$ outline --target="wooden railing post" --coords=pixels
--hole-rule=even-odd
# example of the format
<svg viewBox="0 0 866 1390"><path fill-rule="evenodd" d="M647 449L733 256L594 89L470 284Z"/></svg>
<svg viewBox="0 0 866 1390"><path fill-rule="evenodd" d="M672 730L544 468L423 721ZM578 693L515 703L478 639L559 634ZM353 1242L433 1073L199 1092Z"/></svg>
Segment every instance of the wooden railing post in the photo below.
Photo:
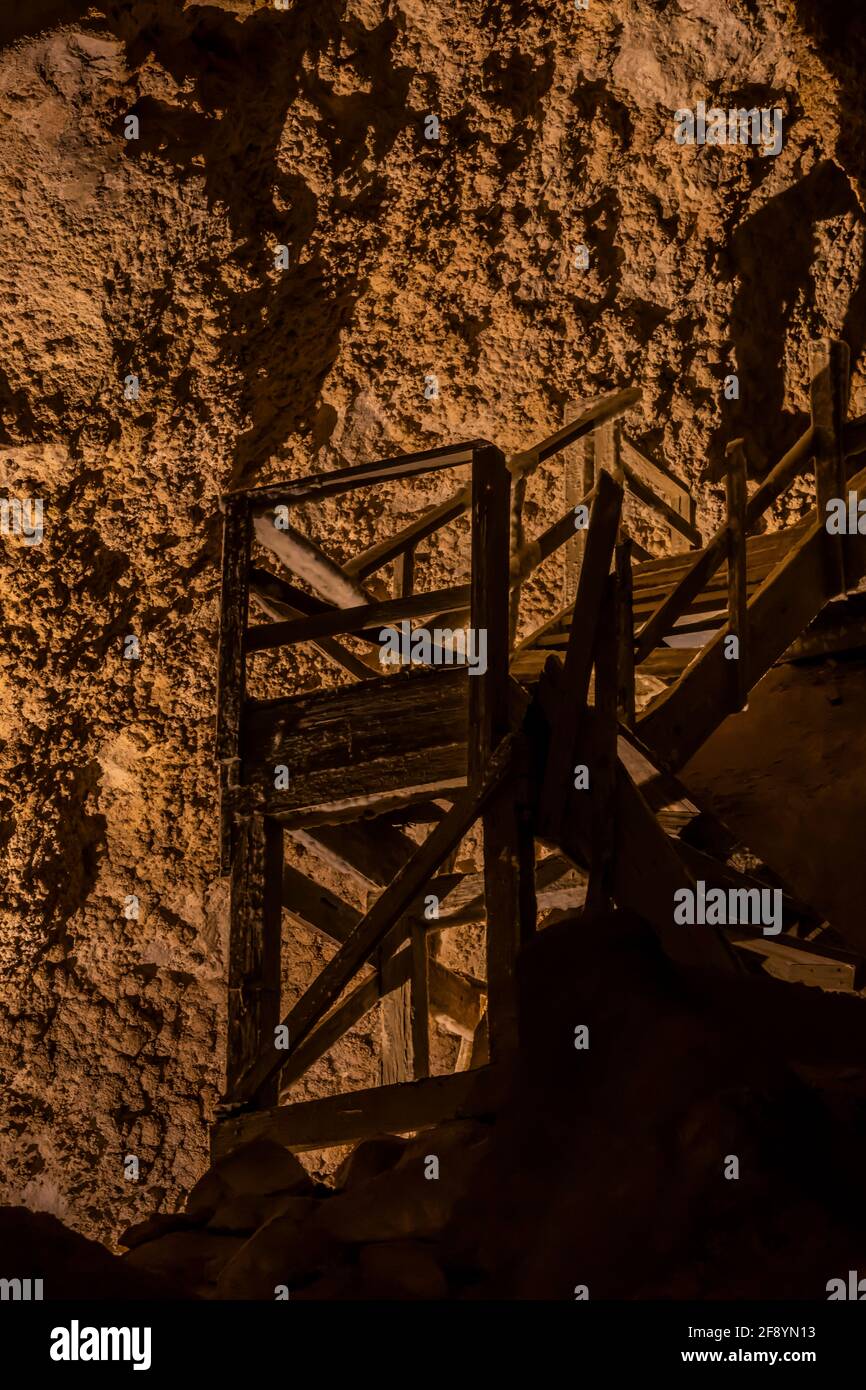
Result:
<svg viewBox="0 0 866 1390"><path fill-rule="evenodd" d="M728 541L728 591L729 633L738 639L738 657L733 663L734 686L736 709L741 709L747 704L750 685L748 666L749 661L748 638L748 592L746 526L747 487L746 462L743 441L739 439L730 443L726 450L726 486Z"/></svg>
<svg viewBox="0 0 866 1390"><path fill-rule="evenodd" d="M250 506L247 497L237 494L224 501L221 602L217 704L216 756L220 766L221 799L220 804L220 856L222 873L227 874L231 867L231 846L233 811L240 785L240 728L245 689L245 634L248 615L250 554L252 530Z"/></svg>
<svg viewBox="0 0 866 1390"><path fill-rule="evenodd" d="M849 350L846 343L824 337L813 344L811 356L811 407L814 432L814 452L818 517L826 524L828 514L827 505L831 499L847 499L844 430L847 417L850 386L849 369ZM836 594L847 590L847 574L845 537L828 535L826 548Z"/></svg>
<svg viewBox="0 0 866 1390"><path fill-rule="evenodd" d="M574 509L594 487L595 479L594 432L566 447L564 454L565 507ZM563 554L564 564L562 595L562 606L566 607L573 603L576 595L586 536L585 530L576 530L565 542ZM564 423L568 424L579 418L585 404L575 400L565 408Z"/></svg>
<svg viewBox="0 0 866 1390"><path fill-rule="evenodd" d="M627 727L633 729L635 724L635 675L632 562L631 555L632 543L630 538L623 536L618 543L615 556L616 592L617 701L618 716Z"/></svg>
<svg viewBox="0 0 866 1390"><path fill-rule="evenodd" d="M589 761L590 793L592 808L591 860L585 916L606 913L612 905L616 844L615 816L618 718L617 711L617 674L618 654L617 631L618 585L616 574L607 577L600 606L594 646L595 687Z"/></svg>
<svg viewBox="0 0 866 1390"><path fill-rule="evenodd" d="M280 1019L282 884L283 876L283 830L279 823L258 813L237 817L232 870L229 937L228 1001L226 1089L235 1102L255 1100L261 1108L277 1103L277 1078L272 1076L256 1093L246 1088L244 1079L265 1056L275 1056L275 1028Z"/></svg>
<svg viewBox="0 0 866 1390"><path fill-rule="evenodd" d="M473 462L471 623L478 637L484 632L488 664L485 674L468 676L469 764L469 786L477 790L494 751L508 728L509 592L509 550L510 476L501 452L491 446L477 451ZM524 917L531 897L526 880L534 878L534 845L528 823L520 817L515 781L513 776L490 802L483 815L489 1044L492 1061L516 1044L515 959L521 942L528 930Z"/></svg>

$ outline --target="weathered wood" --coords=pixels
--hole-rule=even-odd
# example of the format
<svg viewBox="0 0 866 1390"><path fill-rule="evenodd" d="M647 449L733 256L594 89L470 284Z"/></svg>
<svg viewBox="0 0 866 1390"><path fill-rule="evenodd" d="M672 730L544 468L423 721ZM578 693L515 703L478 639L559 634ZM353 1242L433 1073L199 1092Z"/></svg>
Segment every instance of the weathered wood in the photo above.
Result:
<svg viewBox="0 0 866 1390"><path fill-rule="evenodd" d="M296 1152L325 1148L390 1133L406 1133L426 1128L448 1120L491 1115L499 1102L503 1081L494 1068L485 1068L398 1085L374 1088L228 1118L215 1127L212 1137L212 1159L218 1160L240 1145L257 1138L269 1138Z"/></svg>
<svg viewBox="0 0 866 1390"><path fill-rule="evenodd" d="M751 682L749 678L748 587L745 519L747 500L746 460L742 439L728 444L726 452L726 484L728 543L728 634L737 637L738 649L737 658L731 661L736 710L746 706Z"/></svg>
<svg viewBox="0 0 866 1390"><path fill-rule="evenodd" d="M616 576L609 574L600 607L594 645L595 679L594 715L592 720L588 759L590 782L588 790L576 794L590 797L592 809L591 845L592 849L591 869L584 911L588 915L605 914L611 907L617 849L616 805L617 719L617 616L618 600ZM626 841L620 852L628 853Z"/></svg>
<svg viewBox="0 0 866 1390"><path fill-rule="evenodd" d="M487 992L485 983L469 979L457 972L446 969L432 957L429 961L430 998L431 1017L447 1030L466 1040L472 1040L479 1022L486 1008Z"/></svg>
<svg viewBox="0 0 866 1390"><path fill-rule="evenodd" d="M550 838L555 839L573 774L575 749L581 717L586 705L599 611L614 553L622 505L622 488L606 471L599 474L597 493L592 509L560 690L560 713L551 731L551 740L539 807L539 823Z"/></svg>
<svg viewBox="0 0 866 1390"><path fill-rule="evenodd" d="M222 576L218 667L216 756L221 765L220 856L222 873L228 873L231 866L231 815L228 804L232 792L240 785L240 723L245 691L245 668L244 635L247 621L249 594L249 565L252 529L249 508L245 500L241 498L226 503L223 525Z"/></svg>
<svg viewBox="0 0 866 1390"><path fill-rule="evenodd" d="M371 655L358 656L333 638L322 638L312 644L324 655L358 679L367 680L374 674L381 674L381 668L376 658ZM266 617L274 621L286 621L304 616L301 611L282 601L271 597L251 587L251 595Z"/></svg>
<svg viewBox="0 0 866 1390"><path fill-rule="evenodd" d="M249 704L244 720L242 750L245 782L252 787L261 787L270 809L290 809L305 802L305 780L325 771L345 778L345 788L363 786L363 764L394 766L397 759L466 742L468 690L479 678L469 679L465 667L447 670L408 671L371 679L363 684ZM289 787L276 789L274 769L280 765L289 768ZM371 772L366 788L372 793L380 786Z"/></svg>
<svg viewBox="0 0 866 1390"><path fill-rule="evenodd" d="M397 830L377 824L375 832L369 823L358 821L337 826L323 824L313 829L291 830L292 837L339 872L349 873L362 884L385 887L405 865L417 847L414 841Z"/></svg>
<svg viewBox="0 0 866 1390"><path fill-rule="evenodd" d="M616 590L617 704L619 716L628 727L634 727L635 717L635 675L632 562L631 556L632 544L630 538L621 538L617 545L615 556Z"/></svg>
<svg viewBox="0 0 866 1390"><path fill-rule="evenodd" d="M311 539L283 520L276 526L273 512L256 515L254 523L255 537L259 544L268 549L299 578L306 582L317 596L341 609L365 605L371 601L371 595L355 581Z"/></svg>
<svg viewBox="0 0 866 1390"><path fill-rule="evenodd" d="M576 419L565 424L557 431L529 449L520 453L509 460L509 468L513 476L532 471L542 462L610 420L622 414L641 399L640 388L627 388L620 391L610 393L584 409Z"/></svg>
<svg viewBox="0 0 866 1390"><path fill-rule="evenodd" d="M247 632L246 653L259 651L340 634L361 633L363 629L390 626L405 619L439 613L454 615L466 606L470 598L470 585L457 585L441 590L376 602L284 622L257 625Z"/></svg>
<svg viewBox="0 0 866 1390"><path fill-rule="evenodd" d="M687 559L688 565L676 584L665 596L638 633L636 644L636 659L638 663L644 660L672 628L677 619L686 611L708 583L727 553L728 539L726 522L708 542L704 550ZM814 431L810 428L783 457L748 501L746 509L745 530L749 532L766 510L785 490L798 474L811 455Z"/></svg>
<svg viewBox="0 0 866 1390"><path fill-rule="evenodd" d="M394 924L398 922L445 857L459 842L487 802L511 772L514 736L508 736L499 747L489 766L482 785L475 793L462 796L373 905L345 943L303 994L284 1021L291 1039L301 1042L335 1001L358 969L382 943ZM269 1079L281 1065L280 1059L264 1054L255 1068L253 1083L256 1090Z"/></svg>
<svg viewBox="0 0 866 1390"><path fill-rule="evenodd" d="M833 577L827 575L824 520L813 510L798 542L750 600L748 610L750 681L755 685L832 596ZM723 632L700 652L686 675L651 707L637 723L639 735L667 767L676 770L687 761L731 711L730 685L726 681ZM866 538L854 534L847 537L850 583L855 584L866 572ZM866 496L866 470L860 471L847 486L860 497Z"/></svg>
<svg viewBox="0 0 866 1390"><path fill-rule="evenodd" d="M469 681L468 704L468 724L471 731L467 771L469 787L479 787L492 752L509 728L508 660L509 650L509 574L510 478L502 452L491 447L477 452L473 463L472 484L471 623L476 632L486 633L487 667L482 674L475 673Z"/></svg>
<svg viewBox="0 0 866 1390"><path fill-rule="evenodd" d="M623 474L629 490L642 502L664 519L669 527L687 540L693 546L698 547L702 546L702 536L695 526L684 518L662 498L656 495L646 483L638 470L629 461L623 463Z"/></svg>
<svg viewBox="0 0 866 1390"><path fill-rule="evenodd" d="M510 567L510 577L512 585L518 584L530 576L540 564L556 551L562 545L568 546L574 537L582 539L586 532L575 531L574 520L574 506L568 512L539 536L526 544L512 556ZM576 500L575 505L583 505L589 508L594 500L595 489L591 488Z"/></svg>
<svg viewBox="0 0 866 1390"><path fill-rule="evenodd" d="M414 1079L417 1080L429 1075L430 1065L429 1024L430 1004L430 979L427 932L421 923L413 922L410 928L411 980L410 1014Z"/></svg>
<svg viewBox="0 0 866 1390"><path fill-rule="evenodd" d="M281 923L283 852L282 829L269 819L256 815L238 821L232 876L230 904L226 1092L240 1102L255 1099L261 1104L272 1104L276 1098L276 1087L271 1077L252 1084L250 1074L266 1047L273 1052L274 1030L280 1017Z"/></svg>
<svg viewBox="0 0 866 1390"><path fill-rule="evenodd" d="M811 411L814 434L817 516L826 523L830 503L835 499L845 499L847 493L844 437L850 387L848 345L826 337L813 344L811 355ZM826 534L825 546L835 594L846 590L846 536Z"/></svg>
<svg viewBox="0 0 866 1390"><path fill-rule="evenodd" d="M406 548L395 558L393 590L394 598L407 597L413 593L414 583L415 555L414 548Z"/></svg>
<svg viewBox="0 0 866 1390"><path fill-rule="evenodd" d="M693 525L695 506L694 500L688 487L668 469L650 457L627 436L623 433L621 439L621 445L623 465L639 478L642 483L653 495L654 499L665 502L683 521Z"/></svg>
<svg viewBox="0 0 866 1390"><path fill-rule="evenodd" d="M588 482L586 476L586 443L567 446L564 453L563 470L566 513L572 520L571 529L565 532L563 559L562 602L565 607L574 602L583 550L583 532L574 528L573 521L575 509L580 504L584 494L594 487L594 475L590 461L590 476ZM567 403L564 414L564 424L570 424L579 416L582 403L578 401Z"/></svg>
<svg viewBox="0 0 866 1390"><path fill-rule="evenodd" d="M426 509L392 537L377 543L346 562L343 568L347 574L361 580L407 552L414 550L421 541L464 513L469 508L471 501L471 485L468 484L450 498L434 507Z"/></svg>
<svg viewBox="0 0 866 1390"><path fill-rule="evenodd" d="M462 444L444 446L350 467L306 476L296 480L265 485L246 491L257 515L278 505L296 505L379 483L469 464L476 449L487 444L486 440L478 439Z"/></svg>
<svg viewBox="0 0 866 1390"><path fill-rule="evenodd" d="M422 752L410 754L401 760L385 759L348 769L341 775L339 769L327 769L309 774L304 780L304 795L288 806L262 797L255 806L266 808L289 831L339 825L369 816L380 816L392 809L428 801L431 796L442 796L454 801L465 788L466 744L454 744L437 747L425 758Z"/></svg>
<svg viewBox="0 0 866 1390"><path fill-rule="evenodd" d="M286 864L283 869L283 906L291 915L324 934L337 943L345 942L362 914L324 886L318 884L293 866Z"/></svg>

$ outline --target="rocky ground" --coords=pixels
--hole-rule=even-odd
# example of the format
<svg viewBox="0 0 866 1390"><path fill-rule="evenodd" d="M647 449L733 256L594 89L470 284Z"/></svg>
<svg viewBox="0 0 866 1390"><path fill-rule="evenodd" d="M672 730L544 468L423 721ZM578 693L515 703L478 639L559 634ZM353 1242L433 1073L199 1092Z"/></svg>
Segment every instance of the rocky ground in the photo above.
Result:
<svg viewBox="0 0 866 1390"><path fill-rule="evenodd" d="M0 18L0 484L4 495L44 499L45 537L39 546L0 536L0 847L3 851L0 1195L108 1240L156 1208L172 1209L206 1167L207 1125L219 1090L227 888L218 876L213 732L220 492L232 484L306 472L482 434L511 451L558 426L568 402L636 381L645 392L628 428L697 491L701 526L716 522L722 495L704 476L734 432L747 433L753 475L784 450L805 420L808 339L824 332L852 344L854 411L866 410L863 297L864 153L863 36L856 13L814 1L591 0L585 13L558 0L428 6L412 0L296 0L286 12L258 0L186 5L178 0L40 0ZM671 111L700 98L783 107L786 121L782 154L675 146ZM433 484L392 489L381 504L321 509L309 524L340 558L437 495ZM376 1079L375 1019L311 1076L310 1091ZM286 996L301 989L319 964L321 947L286 927ZM551 468L529 489L529 529L560 508L560 482ZM469 563L460 529L429 562L430 577ZM326 678L310 663L275 669L290 689ZM726 403L721 381L736 367L742 399ZM423 137L428 114L441 120L439 141ZM122 658L130 634L141 645L139 662ZM127 115L139 117L139 139L125 139ZM588 270L573 266L580 245L590 250ZM274 268L279 245L289 248L287 269ZM440 395L424 399L431 372Z"/></svg>

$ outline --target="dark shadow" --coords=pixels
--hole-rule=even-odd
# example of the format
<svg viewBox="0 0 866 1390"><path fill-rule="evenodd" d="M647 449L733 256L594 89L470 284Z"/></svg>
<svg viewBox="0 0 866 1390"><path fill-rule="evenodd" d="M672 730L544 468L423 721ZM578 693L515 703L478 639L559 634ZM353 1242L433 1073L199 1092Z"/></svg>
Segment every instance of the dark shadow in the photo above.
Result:
<svg viewBox="0 0 866 1390"><path fill-rule="evenodd" d="M715 261L719 277L738 283L731 314L732 357L740 383L740 400L722 401L722 420L710 444L710 471L717 472L727 441L742 435L747 439L751 466L756 472L765 472L795 441L807 423L805 416L785 411L785 349L798 299L805 294L811 300L809 288L815 257L817 224L848 214L862 217L845 173L833 161L824 161L795 186L776 196L735 230L729 249L720 250ZM849 308L846 334L854 360L864 345L863 295L859 289Z"/></svg>

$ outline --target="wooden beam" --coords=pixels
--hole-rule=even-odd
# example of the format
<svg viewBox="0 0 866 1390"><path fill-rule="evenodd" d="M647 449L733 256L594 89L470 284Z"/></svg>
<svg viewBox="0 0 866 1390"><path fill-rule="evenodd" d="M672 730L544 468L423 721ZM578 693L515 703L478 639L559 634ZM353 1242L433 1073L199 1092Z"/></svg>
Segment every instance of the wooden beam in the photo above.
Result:
<svg viewBox="0 0 866 1390"><path fill-rule="evenodd" d="M706 586L726 556L728 543L727 522L714 535L703 550L696 554L673 587L661 600L638 634L636 642L636 663L642 663L661 641ZM783 457L748 501L744 525L747 533L751 531L766 509L782 494L805 465L812 453L814 432L811 427Z"/></svg>
<svg viewBox="0 0 866 1390"><path fill-rule="evenodd" d="M847 494L844 437L850 387L848 346L843 342L825 338L813 344L811 356L811 410L815 441L815 472L818 517L826 524L829 504L835 499L845 499ZM841 534L833 536L826 532L825 544L835 593L843 593L846 589L846 538Z"/></svg>
<svg viewBox="0 0 866 1390"><path fill-rule="evenodd" d="M317 596L341 609L365 605L371 601L372 596L354 580L313 541L283 520L278 528L272 511L256 516L254 523L255 539L263 546L268 549L299 578L306 582Z"/></svg>
<svg viewBox="0 0 866 1390"><path fill-rule="evenodd" d="M256 815L238 819L230 899L226 1092L242 1102L256 1098L259 1104L271 1104L276 1098L276 1087L271 1077L253 1085L248 1084L249 1073L266 1048L273 1055L275 1039L274 1032L280 1016L282 875L283 848L281 827L268 818Z"/></svg>
<svg viewBox="0 0 866 1390"><path fill-rule="evenodd" d="M594 646L595 678L594 714L591 724L590 752L588 758L590 781L588 792L592 808L591 844L592 848L591 869L584 912L588 915L600 915L609 911L612 901L616 853L628 853L628 842L618 842L616 820L617 709L617 584L615 575L608 575L600 607Z"/></svg>
<svg viewBox="0 0 866 1390"><path fill-rule="evenodd" d="M470 735L467 775L469 787L478 788L493 751L509 728L508 663L509 641L509 575L510 477L501 451L491 448L478 452L473 464L472 534L470 604L472 628L486 635L487 670L469 680L468 724Z"/></svg>
<svg viewBox="0 0 866 1390"><path fill-rule="evenodd" d="M508 465L513 476L534 470L541 463L606 422L622 414L641 399L641 389L632 387L608 394L584 409L576 419L563 425L560 429L537 444L510 459Z"/></svg>
<svg viewBox="0 0 866 1390"><path fill-rule="evenodd" d="M372 675L381 673L381 667L376 658L370 655L357 656L342 644L331 638L322 638L313 644L321 653L358 679L364 680L370 679ZM304 616L301 611L282 601L251 588L251 594L266 617L274 621L286 621Z"/></svg>
<svg viewBox="0 0 866 1390"><path fill-rule="evenodd" d="M408 861L417 848L416 842L397 830L377 823L375 830L368 822L356 821L335 826L323 824L311 829L298 829L290 831L292 837L338 871L350 874L362 884L386 887Z"/></svg>
<svg viewBox="0 0 866 1390"><path fill-rule="evenodd" d="M240 722L245 693L245 666L244 637L247 621L249 594L249 563L252 531L249 507L243 499L233 499L226 504L223 524L222 575L218 669L216 756L221 765L220 854L222 873L228 873L231 863L231 797L240 784Z"/></svg>
<svg viewBox="0 0 866 1390"><path fill-rule="evenodd" d="M229 1118L216 1125L212 1134L212 1157L215 1162L240 1145L257 1138L269 1138L296 1152L326 1148L380 1135L411 1132L454 1119L473 1118L494 1113L500 1100L504 1080L492 1067L392 1086L373 1088Z"/></svg>
<svg viewBox="0 0 866 1390"><path fill-rule="evenodd" d="M622 505L622 488L608 472L600 472L593 505L559 693L559 715L553 725L539 808L539 823L545 835L555 840L574 771L574 755L580 720L586 705L599 611L614 553Z"/></svg>
<svg viewBox="0 0 866 1390"><path fill-rule="evenodd" d="M615 555L616 590L617 706L621 720L631 729L635 725L635 680L632 551L632 540L626 536L618 542Z"/></svg>
<svg viewBox="0 0 866 1390"><path fill-rule="evenodd" d="M728 541L728 634L737 638L737 657L731 662L736 709L743 709L747 703L750 684L749 674L748 586L745 520L747 501L746 460L743 442L741 438L729 444L726 451L726 486Z"/></svg>
<svg viewBox="0 0 866 1390"><path fill-rule="evenodd" d="M291 1039L298 1044L312 1030L350 982L352 977L382 943L391 929L400 919L442 861L458 843L492 796L512 771L514 735L503 740L489 767L482 785L475 793L462 796L373 905L345 943L307 989L284 1020ZM271 1051L260 1056L249 1081L255 1092L278 1071L283 1062Z"/></svg>
<svg viewBox="0 0 866 1390"><path fill-rule="evenodd" d="M408 524L393 536L372 546L350 559L343 567L346 573L361 580L408 551L414 550L421 541L464 513L471 505L471 485L467 485L444 502L424 510Z"/></svg>
<svg viewBox="0 0 866 1390"><path fill-rule="evenodd" d="M754 686L808 625L832 595L834 579L827 573L824 520L812 511L807 528L779 566L767 578L748 604L750 679ZM675 771L691 757L733 708L724 655L724 632L720 634L701 650L685 676L653 705L638 722L639 735L665 765ZM846 537L850 581L855 584L866 572L866 538L853 535ZM849 490L866 497L866 469L848 483Z"/></svg>
<svg viewBox="0 0 866 1390"><path fill-rule="evenodd" d="M475 450L486 445L489 441L477 439L464 444L448 445L337 470L306 476L297 480L266 485L246 491L257 515L277 505L296 505L387 481L470 464Z"/></svg>
<svg viewBox="0 0 866 1390"><path fill-rule="evenodd" d="M284 622L258 625L247 631L246 653L264 650L338 634L361 633L363 629L389 626L401 620L438 613L453 614L466 606L470 597L470 585L458 585L436 591L356 606Z"/></svg>
<svg viewBox="0 0 866 1390"><path fill-rule="evenodd" d="M430 1009L430 977L427 933L424 926L415 920L410 927L411 980L410 1014L414 1079L418 1080L429 1075L430 1067L429 1019Z"/></svg>
<svg viewBox="0 0 866 1390"><path fill-rule="evenodd" d="M342 943L348 938L360 918L360 912L328 889L313 880L291 865L285 864L283 870L282 905L290 914L319 931L335 942Z"/></svg>

